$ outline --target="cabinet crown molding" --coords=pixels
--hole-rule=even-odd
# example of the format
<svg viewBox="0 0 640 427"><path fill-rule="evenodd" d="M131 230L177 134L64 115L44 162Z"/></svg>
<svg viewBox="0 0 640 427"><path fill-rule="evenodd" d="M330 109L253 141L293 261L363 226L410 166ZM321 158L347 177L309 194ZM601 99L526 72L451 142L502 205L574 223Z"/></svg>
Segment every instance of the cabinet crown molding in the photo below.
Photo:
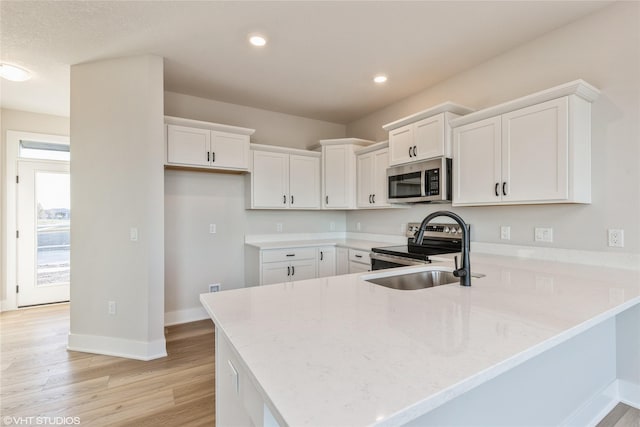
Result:
<svg viewBox="0 0 640 427"><path fill-rule="evenodd" d="M250 136L255 133L255 129L246 128L216 123L197 120L181 118L172 116L164 116L165 124L167 124L192 127L206 129L223 132L227 132L242 135L246 135Z"/></svg>
<svg viewBox="0 0 640 427"><path fill-rule="evenodd" d="M356 155L366 154L367 153L383 149L389 147L389 142L390 141L386 140L384 141L378 142L374 144L360 148L355 151Z"/></svg>
<svg viewBox="0 0 640 427"><path fill-rule="evenodd" d="M454 128L485 119L544 102L570 95L575 95L589 102L595 101L600 94L600 90L583 80L579 79L563 84L513 100L477 111L450 121L451 128Z"/></svg>
<svg viewBox="0 0 640 427"><path fill-rule="evenodd" d="M375 141L368 140L356 138L340 138L336 139L327 139L319 140L319 143L309 147L313 150L319 149L323 146L336 145L341 145L350 144L354 145L367 146L375 144Z"/></svg>
<svg viewBox="0 0 640 427"><path fill-rule="evenodd" d="M321 153L317 151L313 151L279 146L260 144L255 144L250 144L250 149L256 151L264 151L280 153L298 155L321 158Z"/></svg>
<svg viewBox="0 0 640 427"><path fill-rule="evenodd" d="M443 103L422 111L418 112L382 126L385 131L390 131L403 126L444 112L448 112L459 115L463 115L471 113L476 110L451 102L445 102Z"/></svg>

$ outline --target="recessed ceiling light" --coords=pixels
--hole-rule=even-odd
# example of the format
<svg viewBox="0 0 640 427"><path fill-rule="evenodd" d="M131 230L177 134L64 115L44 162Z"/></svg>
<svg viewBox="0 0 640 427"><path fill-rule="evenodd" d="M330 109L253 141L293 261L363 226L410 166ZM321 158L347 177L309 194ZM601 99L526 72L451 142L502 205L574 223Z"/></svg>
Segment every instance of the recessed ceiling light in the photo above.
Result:
<svg viewBox="0 0 640 427"><path fill-rule="evenodd" d="M373 80L374 80L374 82L379 84L387 81L387 76L383 75L376 75Z"/></svg>
<svg viewBox="0 0 640 427"><path fill-rule="evenodd" d="M255 35L250 35L249 40L250 43L255 46L260 47L266 45L267 41L265 37L260 35L254 34Z"/></svg>
<svg viewBox="0 0 640 427"><path fill-rule="evenodd" d="M27 70L17 66L9 64L3 63L0 66L0 77L4 78L8 80L13 81L20 82L28 80L31 78L31 73Z"/></svg>

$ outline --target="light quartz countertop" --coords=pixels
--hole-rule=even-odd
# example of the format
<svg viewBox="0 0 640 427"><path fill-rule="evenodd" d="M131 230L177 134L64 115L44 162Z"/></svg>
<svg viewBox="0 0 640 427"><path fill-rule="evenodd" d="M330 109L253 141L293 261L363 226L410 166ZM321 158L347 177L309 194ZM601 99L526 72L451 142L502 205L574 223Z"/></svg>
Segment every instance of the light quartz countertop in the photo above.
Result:
<svg viewBox="0 0 640 427"><path fill-rule="evenodd" d="M317 240L302 240L280 241L252 242L245 245L247 245L255 247L261 250L276 249L285 249L307 247L330 246L336 246L369 251L374 247L394 246L398 244L386 242L379 242L367 240L347 239L319 239Z"/></svg>
<svg viewBox="0 0 640 427"><path fill-rule="evenodd" d="M393 290L367 282L367 277L397 273L398 269L330 277L201 295L201 301L221 333L227 337L281 419L291 426L347 426L400 425L421 415L635 305L640 303L640 272L471 253L472 272L487 275L473 281L468 289L455 284L413 291ZM453 263L443 260L430 266L451 269ZM431 267L403 267L408 272L424 270Z"/></svg>

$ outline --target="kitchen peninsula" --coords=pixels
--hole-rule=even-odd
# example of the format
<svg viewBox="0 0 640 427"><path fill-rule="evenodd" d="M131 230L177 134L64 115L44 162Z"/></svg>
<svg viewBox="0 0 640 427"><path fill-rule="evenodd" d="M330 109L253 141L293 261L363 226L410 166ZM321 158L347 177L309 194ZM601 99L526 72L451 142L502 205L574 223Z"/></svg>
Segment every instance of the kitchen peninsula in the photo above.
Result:
<svg viewBox="0 0 640 427"><path fill-rule="evenodd" d="M339 426L456 425L586 425L603 417L618 401L638 399L640 347L640 273L636 270L623 270L472 253L471 272L485 274L485 278L474 278L469 289L454 284L412 291L390 289L365 281L369 277L436 268L452 269L453 262L443 259L429 267L412 267L307 280L201 295L201 301L216 325L216 418L221 425Z"/></svg>

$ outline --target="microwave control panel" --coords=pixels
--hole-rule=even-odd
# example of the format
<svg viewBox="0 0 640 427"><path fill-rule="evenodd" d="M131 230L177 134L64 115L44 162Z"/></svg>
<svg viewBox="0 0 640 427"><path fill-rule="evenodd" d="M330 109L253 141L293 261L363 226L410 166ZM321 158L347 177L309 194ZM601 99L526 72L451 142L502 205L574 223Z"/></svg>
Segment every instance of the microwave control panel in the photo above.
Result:
<svg viewBox="0 0 640 427"><path fill-rule="evenodd" d="M438 196L440 193L440 168L434 169L429 169L425 171L425 196Z"/></svg>

